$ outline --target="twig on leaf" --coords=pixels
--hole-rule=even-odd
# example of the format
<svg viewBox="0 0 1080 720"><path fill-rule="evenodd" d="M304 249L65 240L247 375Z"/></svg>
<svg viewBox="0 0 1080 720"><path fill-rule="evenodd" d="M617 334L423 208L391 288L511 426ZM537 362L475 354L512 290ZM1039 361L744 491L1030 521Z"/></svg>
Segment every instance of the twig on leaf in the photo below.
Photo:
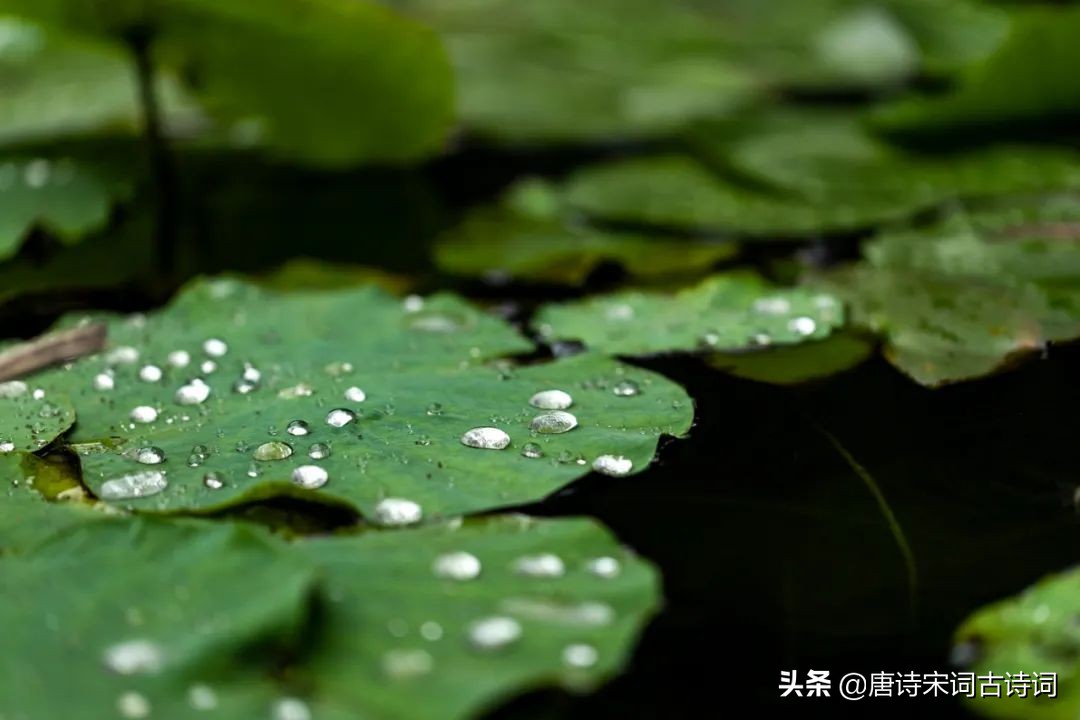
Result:
<svg viewBox="0 0 1080 720"><path fill-rule="evenodd" d="M106 325L97 323L45 334L0 352L0 381L10 380L56 364L69 361L98 352L104 347L106 336Z"/></svg>

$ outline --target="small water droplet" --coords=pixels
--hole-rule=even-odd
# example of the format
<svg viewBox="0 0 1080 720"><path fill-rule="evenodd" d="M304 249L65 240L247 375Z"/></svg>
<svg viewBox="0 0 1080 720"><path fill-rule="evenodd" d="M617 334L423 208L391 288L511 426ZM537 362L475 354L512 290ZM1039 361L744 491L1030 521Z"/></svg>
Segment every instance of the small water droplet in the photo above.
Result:
<svg viewBox="0 0 1080 720"><path fill-rule="evenodd" d="M635 382L631 380L624 380L617 383L612 387L612 391L616 396L625 397L630 397L639 395L641 391L639 385Z"/></svg>
<svg viewBox="0 0 1080 720"><path fill-rule="evenodd" d="M105 357L105 362L109 365L128 365L133 364L138 361L140 353L136 348L129 346L119 346L108 352Z"/></svg>
<svg viewBox="0 0 1080 720"><path fill-rule="evenodd" d="M605 454L596 458L592 465L593 470L602 474L615 477L621 477L629 474L633 470L633 465L632 461L624 456L620 456Z"/></svg>
<svg viewBox="0 0 1080 720"><path fill-rule="evenodd" d="M536 408L550 410L564 410L570 407L573 403L572 395L562 390L553 389L535 393L529 400L529 404Z"/></svg>
<svg viewBox="0 0 1080 720"><path fill-rule="evenodd" d="M156 421L159 413L153 406L136 406L130 413L130 417L134 422L143 423L152 423Z"/></svg>
<svg viewBox="0 0 1080 720"><path fill-rule="evenodd" d="M751 336L749 342L751 346L760 347L766 347L772 344L772 340L771 336L764 332L758 332Z"/></svg>
<svg viewBox="0 0 1080 720"><path fill-rule="evenodd" d="M211 338L204 341L202 347L206 355L216 358L222 358L228 351L228 346L223 340L216 338Z"/></svg>
<svg viewBox="0 0 1080 720"><path fill-rule="evenodd" d="M208 398L212 390L203 380L196 378L189 383L180 387L176 392L175 397L175 401L182 405L191 405L200 404Z"/></svg>
<svg viewBox="0 0 1080 720"><path fill-rule="evenodd" d="M307 383L298 383L297 385L281 389L278 393L278 397L284 399L294 399L302 397L308 397L312 395L314 391L313 387Z"/></svg>
<svg viewBox="0 0 1080 720"><path fill-rule="evenodd" d="M501 649L517 641L522 636L522 628L519 622L511 618L502 616L492 616L475 621L470 624L467 632L470 643L474 648L487 651Z"/></svg>
<svg viewBox="0 0 1080 720"><path fill-rule="evenodd" d="M384 498L374 508L374 519L376 523L386 526L402 526L418 523L422 518L422 509L420 505L411 500L399 498Z"/></svg>
<svg viewBox="0 0 1080 720"><path fill-rule="evenodd" d="M93 385L94 389L100 392L110 391L114 389L115 385L114 377L110 374L106 372L101 372L94 376Z"/></svg>
<svg viewBox="0 0 1080 720"><path fill-rule="evenodd" d="M117 701L117 709L123 718L136 719L145 718L149 716L151 711L151 706L147 698L138 692L128 691L120 695Z"/></svg>
<svg viewBox="0 0 1080 720"><path fill-rule="evenodd" d="M565 565L560 557L551 553L543 553L539 554L523 556L514 561L514 569L518 574L530 577L549 578L562 577L565 572Z"/></svg>
<svg viewBox="0 0 1080 720"><path fill-rule="evenodd" d="M162 379L163 375L161 368L155 365L146 365L139 369L138 377L145 382L149 382L153 383L158 382Z"/></svg>
<svg viewBox="0 0 1080 720"><path fill-rule="evenodd" d="M357 417L356 413L351 410L343 408L337 408L330 411L326 417L326 423L332 427L339 428L356 421Z"/></svg>
<svg viewBox="0 0 1080 720"><path fill-rule="evenodd" d="M145 446L136 448L123 452L124 456L141 464L154 465L164 462L165 458L165 453L161 448L154 446Z"/></svg>
<svg viewBox="0 0 1080 720"><path fill-rule="evenodd" d="M115 644L107 648L103 655L103 660L106 666L112 671L122 675L151 674L160 672L164 664L164 655L160 645L145 639L136 639Z"/></svg>
<svg viewBox="0 0 1080 720"><path fill-rule="evenodd" d="M461 443L469 447L481 449L489 449L500 450L506 448L510 442L510 436L504 431L498 428L492 427L477 427L466 431L460 438Z"/></svg>
<svg viewBox="0 0 1080 720"><path fill-rule="evenodd" d="M559 434L567 432L577 427L578 423L577 418L573 414L563 411L552 411L535 416L530 423L530 429L536 432L546 434Z"/></svg>
<svg viewBox="0 0 1080 720"><path fill-rule="evenodd" d="M313 443L310 447L308 453L309 457L313 459L325 459L331 455L331 450L330 446L324 443Z"/></svg>
<svg viewBox="0 0 1080 720"><path fill-rule="evenodd" d="M533 459L540 458L544 456L543 450L539 444L532 442L528 442L523 447L521 453L524 457Z"/></svg>
<svg viewBox="0 0 1080 720"><path fill-rule="evenodd" d="M328 481L328 474L326 470L316 465L303 465L294 470L291 477L294 484L305 489L314 490L323 487Z"/></svg>
<svg viewBox="0 0 1080 720"><path fill-rule="evenodd" d="M111 479L103 483L98 494L102 499L109 500L127 499L151 496L161 492L167 487L168 483L163 473L159 471L144 471Z"/></svg>
<svg viewBox="0 0 1080 720"><path fill-rule="evenodd" d="M210 374L214 373L217 369L217 363L212 360L204 360L200 365L200 371L204 374Z"/></svg>
<svg viewBox="0 0 1080 720"><path fill-rule="evenodd" d="M406 312L413 313L421 311L424 306L424 298L421 296L413 294L415 295L410 295L404 298L403 303L403 308Z"/></svg>
<svg viewBox="0 0 1080 720"><path fill-rule="evenodd" d="M598 577L606 579L611 579L618 576L621 571L621 564L616 558L608 556L603 556L590 559L587 561L585 567L588 572Z"/></svg>
<svg viewBox="0 0 1080 720"><path fill-rule="evenodd" d="M271 716L272 720L312 720L312 714L307 704L301 699L293 697L284 697L275 701L272 707Z"/></svg>
<svg viewBox="0 0 1080 720"><path fill-rule="evenodd" d="M426 621L420 625L419 630L420 634L424 639L432 642L437 641L443 637L443 629L441 625L434 621Z"/></svg>
<svg viewBox="0 0 1080 720"><path fill-rule="evenodd" d="M354 369L354 367L352 363L345 361L340 362L332 362L327 364L324 368L325 373L332 377L340 377L352 373Z"/></svg>
<svg viewBox="0 0 1080 720"><path fill-rule="evenodd" d="M359 403L366 401L366 393L360 388L356 386L352 386L345 390L343 394L344 398L350 402Z"/></svg>
<svg viewBox="0 0 1080 720"><path fill-rule="evenodd" d="M299 419L289 422L286 428L286 432L290 435L299 437L308 435L310 431L310 426L306 421Z"/></svg>
<svg viewBox="0 0 1080 720"><path fill-rule="evenodd" d="M753 303L753 310L759 313L773 315L781 315L790 312L791 307L790 301L786 298L778 296L760 298Z"/></svg>
<svg viewBox="0 0 1080 720"><path fill-rule="evenodd" d="M582 669L589 668L595 665L598 659L598 652L593 646L582 643L576 643L565 646L562 652L562 661L566 666L577 669Z"/></svg>
<svg viewBox="0 0 1080 720"><path fill-rule="evenodd" d="M429 653L421 649L393 649L386 652L382 657L381 664L384 673L391 678L399 680L422 676L431 672L434 664L432 657Z"/></svg>
<svg viewBox="0 0 1080 720"><path fill-rule="evenodd" d="M194 710L201 711L207 711L215 709L218 704L217 696L214 690L208 685L199 683L191 686L188 691L188 702Z"/></svg>
<svg viewBox="0 0 1080 720"><path fill-rule="evenodd" d="M439 403L435 402L428 405L426 409L426 414L430 416L440 416L443 412L443 406Z"/></svg>
<svg viewBox="0 0 1080 720"><path fill-rule="evenodd" d="M255 460L264 461L276 461L283 460L289 457L293 454L293 449L289 444L278 441L272 441L261 444L257 447L252 455Z"/></svg>
<svg viewBox="0 0 1080 720"><path fill-rule="evenodd" d="M475 579L480 575L482 567L479 559L473 554L463 551L445 553L437 557L433 564L433 572L439 578L463 581Z"/></svg>
<svg viewBox="0 0 1080 720"><path fill-rule="evenodd" d="M191 360L190 353L184 350L176 350L167 354L166 363L175 368L183 368L189 365Z"/></svg>
<svg viewBox="0 0 1080 720"><path fill-rule="evenodd" d="M811 335L816 331L817 327L815 320L807 316L801 316L792 319L788 325L789 330L803 336L807 336Z"/></svg>
<svg viewBox="0 0 1080 720"><path fill-rule="evenodd" d="M204 486L212 490L216 490L221 489L224 485L224 481L221 475L216 472L209 472L204 475L203 482Z"/></svg>
<svg viewBox="0 0 1080 720"><path fill-rule="evenodd" d="M16 448L15 444L9 440L2 440L0 443L0 453L8 453L13 452Z"/></svg>
<svg viewBox="0 0 1080 720"><path fill-rule="evenodd" d="M568 450L562 450L555 459L560 464L569 464L586 465L586 459L581 454L572 452Z"/></svg>

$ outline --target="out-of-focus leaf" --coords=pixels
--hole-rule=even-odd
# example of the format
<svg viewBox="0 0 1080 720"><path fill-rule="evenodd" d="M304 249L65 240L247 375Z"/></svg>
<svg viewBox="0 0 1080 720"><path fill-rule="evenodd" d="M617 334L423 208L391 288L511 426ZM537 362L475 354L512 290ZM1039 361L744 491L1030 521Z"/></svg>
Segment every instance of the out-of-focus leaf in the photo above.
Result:
<svg viewBox="0 0 1080 720"><path fill-rule="evenodd" d="M533 346L509 326L448 295L398 300L371 286L321 293L273 294L233 280L219 280L194 284L167 308L148 317L107 318L111 348L101 355L33 377L33 385L71 397L80 420L69 440L80 453L85 483L104 499L145 511L209 511L267 496L297 495L310 500L353 504L373 521L392 524L381 502L387 495L420 503L426 516L451 515L534 501L587 473L598 455L624 456L638 472L651 462L660 434L684 435L692 419L692 407L683 389L659 376L592 354L518 368L504 356L531 351ZM530 425L545 411L529 405L533 394L550 388L572 392L578 427L561 434L537 433ZM461 439L469 429L492 426L509 434L505 450L468 448ZM617 394L612 388L624 382L635 383L641 393Z"/></svg>
<svg viewBox="0 0 1080 720"><path fill-rule="evenodd" d="M270 289L284 291L309 290L326 290L355 287L361 285L374 285L394 294L401 294L410 289L412 282L410 278L389 273L376 267L332 263L306 258L302 258L289 261L272 272L260 276L255 280L260 286Z"/></svg>
<svg viewBox="0 0 1080 720"><path fill-rule="evenodd" d="M757 381L780 385L791 385L821 378L845 371L859 365L871 355L874 348L872 343L848 333L835 333L822 341L779 347L757 352L738 352L709 354L706 359L709 365L735 376Z"/></svg>
<svg viewBox="0 0 1080 720"><path fill-rule="evenodd" d="M836 299L827 294L777 288L752 275L719 275L672 295L634 291L617 293L570 303L546 305L538 314L536 324L542 336L551 340L578 340L597 351L622 355L646 355L676 351L758 349L769 346L793 344L826 337L844 322L843 309Z"/></svg>
<svg viewBox="0 0 1080 720"><path fill-rule="evenodd" d="M498 274L524 280L581 284L597 266L605 262L616 262L631 275L654 278L706 270L719 261L735 254L738 247L732 243L697 239L684 239L601 230L572 220L562 208L556 190L543 181L527 180L512 187L499 205L475 210L456 228L441 238L436 247L436 263L446 272L470 276Z"/></svg>
<svg viewBox="0 0 1080 720"><path fill-rule="evenodd" d="M70 157L0 157L0 260L10 257L30 230L40 228L67 244L74 243L88 233L101 228L106 224L113 202L128 196L132 189L129 181L115 176L100 165Z"/></svg>
<svg viewBox="0 0 1080 720"><path fill-rule="evenodd" d="M907 133L921 133L990 126L1008 133L1011 128L1020 127L1026 130L1053 119L1074 120L1080 116L1080 87L1075 79L1080 71L1080 49L1075 39L1080 33L1080 6L1042 6L1022 9L1016 13L1007 36L994 53L982 62L971 65L956 90L943 96L905 100L881 113L878 119L884 128Z"/></svg>
<svg viewBox="0 0 1080 720"><path fill-rule="evenodd" d="M243 0L224 4L210 0L172 0L160 3L128 1L104 4L49 0L2 0L0 9L76 33L104 36L120 43L141 32L150 42L155 63L184 77L207 113L222 123L225 132L244 144L262 146L272 153L318 164L338 165L362 161L405 161L439 149L451 119L452 93L449 63L436 36L426 28L374 3L349 0Z"/></svg>
<svg viewBox="0 0 1080 720"><path fill-rule="evenodd" d="M896 366L922 384L932 386L974 378L993 372L1014 358L1042 350L1047 343L1080 337L1080 215L1076 201L1067 197L1007 210L1001 209L973 215L960 214L928 229L887 234L866 246L864 262L831 275L827 285L850 301L853 321L885 336L887 356Z"/></svg>
<svg viewBox="0 0 1080 720"><path fill-rule="evenodd" d="M61 534L72 528L107 519L107 514L92 509L88 504L70 502L48 503L38 491L49 484L50 465L36 456L15 452L0 454L0 563L8 556L27 552L46 542L52 536Z"/></svg>
<svg viewBox="0 0 1080 720"><path fill-rule="evenodd" d="M1078 661L1080 654L1080 629L1076 621L1080 608L1080 570L1073 569L1044 579L1015 596L980 609L965 621L957 631L954 657L980 676L992 673L1015 691L998 697L976 697L968 701L973 710L987 717L1022 720L1068 720L1080 712L1080 689Z"/></svg>

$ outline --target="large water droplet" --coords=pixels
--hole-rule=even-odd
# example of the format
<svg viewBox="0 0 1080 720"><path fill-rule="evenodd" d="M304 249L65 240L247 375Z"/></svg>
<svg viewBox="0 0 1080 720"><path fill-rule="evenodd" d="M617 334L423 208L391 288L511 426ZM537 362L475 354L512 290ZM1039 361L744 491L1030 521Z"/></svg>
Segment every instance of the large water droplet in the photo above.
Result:
<svg viewBox="0 0 1080 720"><path fill-rule="evenodd" d="M360 388L356 386L352 386L345 390L343 394L344 398L350 402L359 403L366 401L366 393Z"/></svg>
<svg viewBox="0 0 1080 720"><path fill-rule="evenodd" d="M549 410L564 410L568 408L573 404L573 400L570 394L561 390L554 389L537 392L529 399L529 404L537 408Z"/></svg>
<svg viewBox="0 0 1080 720"><path fill-rule="evenodd" d="M202 346L205 354L211 357L218 358L223 357L228 351L228 346L223 340L216 338L210 338L205 341Z"/></svg>
<svg viewBox="0 0 1080 720"><path fill-rule="evenodd" d="M523 447L521 453L523 457L534 459L543 457L544 453L540 445L533 442L528 442Z"/></svg>
<svg viewBox="0 0 1080 720"><path fill-rule="evenodd" d="M0 398L11 399L22 396L28 392L28 387L26 383L22 381L14 380L0 383Z"/></svg>
<svg viewBox="0 0 1080 720"><path fill-rule="evenodd" d="M576 643L565 646L562 652L562 660L565 665L571 668L580 669L589 668L595 665L598 659L598 652L593 646L582 643Z"/></svg>
<svg viewBox="0 0 1080 720"><path fill-rule="evenodd" d="M631 380L624 380L617 383L612 387L612 391L616 396L625 397L637 396L641 392L638 384Z"/></svg>
<svg viewBox="0 0 1080 720"><path fill-rule="evenodd" d="M122 675L149 674L160 672L164 664L164 653L159 645L146 639L136 639L115 644L107 648L103 655L103 660L106 666L113 671Z"/></svg>
<svg viewBox="0 0 1080 720"><path fill-rule="evenodd" d="M615 455L605 454L596 458L592 465L593 470L599 473L615 477L621 477L629 474L633 468L633 463L630 459L620 455Z"/></svg>
<svg viewBox="0 0 1080 720"><path fill-rule="evenodd" d="M577 419L573 414L563 411L553 411L537 415L530 423L530 429L536 432L547 434L557 434L567 432L577 427L578 423Z"/></svg>
<svg viewBox="0 0 1080 720"><path fill-rule="evenodd" d="M469 640L473 647L482 650L496 650L506 647L518 640L522 634L522 628L519 622L512 618L501 616L493 616L475 621L470 625L467 632Z"/></svg>
<svg viewBox="0 0 1080 720"><path fill-rule="evenodd" d="M310 431L310 426L306 421L299 419L289 422L286 428L286 432L290 435L299 437L308 435Z"/></svg>
<svg viewBox="0 0 1080 720"><path fill-rule="evenodd" d="M480 575L482 567L478 558L473 554L463 551L445 553L437 557L433 564L433 572L437 577L461 581L471 580L476 578Z"/></svg>
<svg viewBox="0 0 1080 720"><path fill-rule="evenodd" d="M337 408L330 411L326 417L326 423L332 427L339 428L353 422L357 419L356 413L348 409L342 408Z"/></svg>
<svg viewBox="0 0 1080 720"><path fill-rule="evenodd" d="M98 494L102 499L109 500L127 499L151 496L161 492L167 487L168 483L163 473L159 471L144 471L111 479L103 483Z"/></svg>
<svg viewBox="0 0 1080 720"><path fill-rule="evenodd" d="M176 402L182 405L191 405L200 404L206 400L210 395L211 389L203 380L196 378L189 383L180 387L175 394L175 398Z"/></svg>
<svg viewBox="0 0 1080 720"><path fill-rule="evenodd" d="M163 372L160 367L153 365L146 365L139 369L139 378L145 382L155 383L160 381L163 376Z"/></svg>
<svg viewBox="0 0 1080 720"><path fill-rule="evenodd" d="M807 316L801 316L792 319L788 325L789 330L803 336L807 336L811 335L816 331L817 325L814 319Z"/></svg>
<svg viewBox="0 0 1080 720"><path fill-rule="evenodd" d="M144 405L135 407L130 414L131 419L135 422L142 423L152 423L158 419L158 411L153 407Z"/></svg>
<svg viewBox="0 0 1080 720"><path fill-rule="evenodd" d="M385 498L374 507L374 521L380 525L389 526L402 526L418 523L422 518L422 507L417 503L408 499L396 498Z"/></svg>
<svg viewBox="0 0 1080 720"><path fill-rule="evenodd" d="M477 427L466 431L460 438L461 443L469 447L481 449L489 449L500 450L506 448L510 442L510 436L504 431L498 428L492 427Z"/></svg>
<svg viewBox="0 0 1080 720"><path fill-rule="evenodd" d="M324 443L313 443L310 447L308 453L309 457L313 459L325 459L331 455L331 450L330 446Z"/></svg>
<svg viewBox="0 0 1080 720"><path fill-rule="evenodd" d="M167 353L166 362L171 366L177 368L183 368L189 365L191 360L190 353L184 350L178 350Z"/></svg>
<svg viewBox="0 0 1080 720"><path fill-rule="evenodd" d="M323 487L328 481L328 472L321 467L314 465L303 465L294 470L291 477L294 484L306 489L313 490Z"/></svg>
<svg viewBox="0 0 1080 720"><path fill-rule="evenodd" d="M263 461L274 461L283 460L289 457L293 454L293 449L289 444L278 441L271 441L262 444L257 447L253 453L252 457L256 460Z"/></svg>
<svg viewBox="0 0 1080 720"><path fill-rule="evenodd" d="M529 577L548 578L562 577L565 572L565 566L561 558L551 553L543 553L534 555L523 556L517 559L514 563L515 572Z"/></svg>

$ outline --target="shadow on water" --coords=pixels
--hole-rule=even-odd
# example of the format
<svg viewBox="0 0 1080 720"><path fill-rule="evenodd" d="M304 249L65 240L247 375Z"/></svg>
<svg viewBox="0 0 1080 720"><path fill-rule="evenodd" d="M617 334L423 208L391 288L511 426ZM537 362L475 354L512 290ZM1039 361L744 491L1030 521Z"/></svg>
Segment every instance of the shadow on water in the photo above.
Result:
<svg viewBox="0 0 1080 720"><path fill-rule="evenodd" d="M779 388L723 376L690 359L652 361L648 365L685 385L697 402L697 422L688 440L666 444L650 471L627 479L591 477L528 511L552 516L591 515L609 525L623 541L658 564L664 575L666 608L646 631L628 671L592 696L577 699L551 692L526 696L493 713L491 717L679 717L748 704L782 715L804 717L909 717L913 711L932 717L967 717L960 704L948 698L836 699L779 698L779 670L829 669L834 681L845 673L949 671L950 633L974 607L1017 592L1042 576L1075 563L1079 520L1071 499L1076 486L1073 411L1080 399L1080 348L1066 348L1008 375L936 391L921 389L879 360L825 382L799 388ZM871 490L821 429L827 430L872 477L900 526L915 558L915 587L895 537Z"/></svg>

